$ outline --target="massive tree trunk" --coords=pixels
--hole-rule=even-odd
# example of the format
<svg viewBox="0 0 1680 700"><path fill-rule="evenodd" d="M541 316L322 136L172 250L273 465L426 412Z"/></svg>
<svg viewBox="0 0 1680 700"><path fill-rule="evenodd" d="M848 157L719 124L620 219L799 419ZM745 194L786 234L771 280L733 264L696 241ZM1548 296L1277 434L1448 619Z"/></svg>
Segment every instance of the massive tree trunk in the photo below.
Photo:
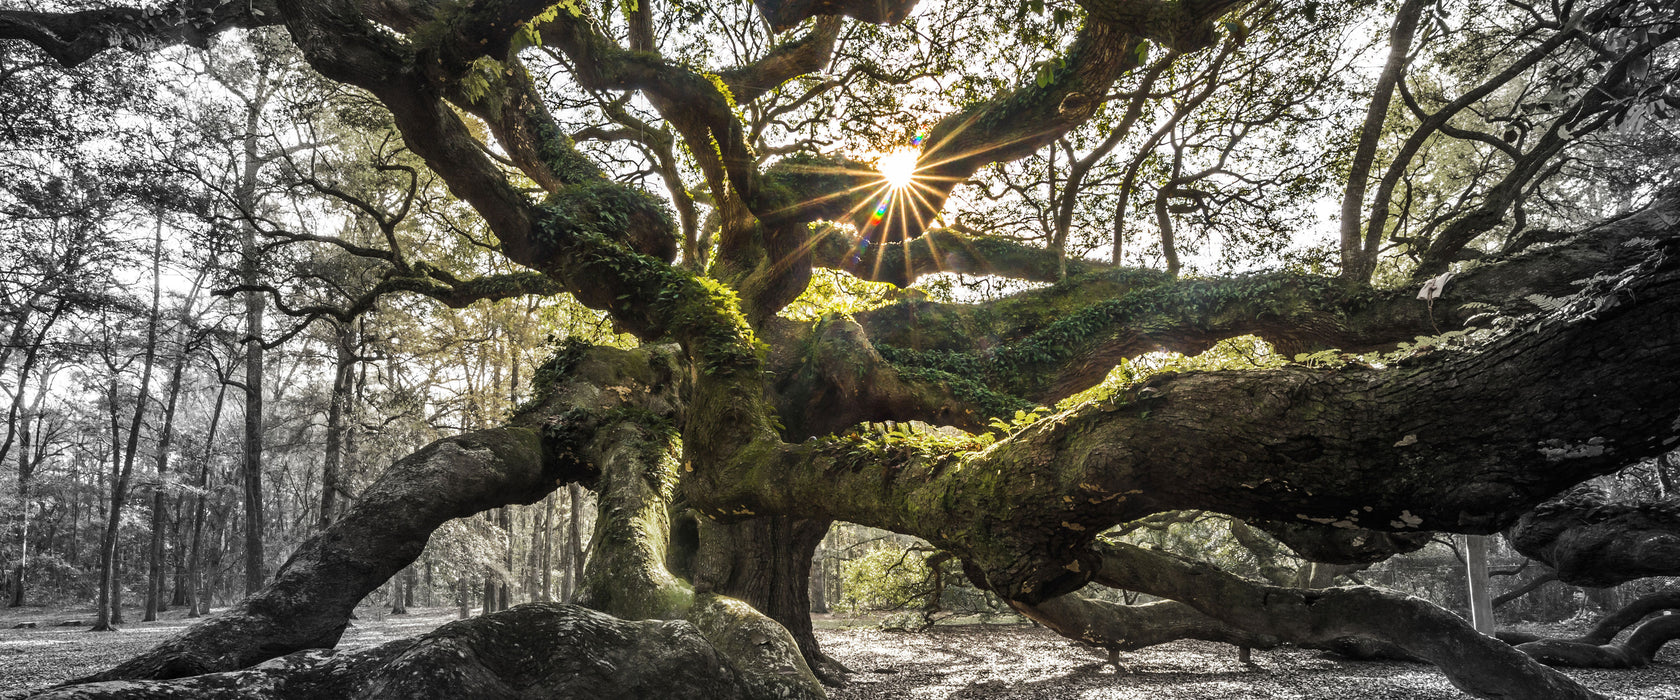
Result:
<svg viewBox="0 0 1680 700"><path fill-rule="evenodd" d="M568 480L587 479L602 488L602 511L598 519L599 556L593 558L580 597L593 607L634 619L686 619L710 652L721 658L740 687L728 697L820 698L822 694L791 636L777 624L741 602L708 592L697 595L665 570L668 504L677 476L676 446L669 422L675 399L669 359L649 362L649 352L565 351L554 367L572 371L575 382L552 389L544 404L514 420L515 425L439 441L391 466L344 517L299 549L263 591L121 666L76 682L197 677L171 686L109 684L88 687L86 691L120 693L167 688L204 691L224 686L217 675L302 649L330 648L342 633L352 606L418 556L428 534L445 520L512 503L534 503ZM310 687L309 673L289 663L278 662L230 679L257 683L277 694ZM493 620L589 617L562 607L537 605L476 619L466 628L507 632L507 624L474 623ZM589 681L577 678L564 688L589 696ZM454 658L439 670L453 674L462 661ZM681 686L696 680L692 677L658 680ZM611 658L612 651L596 650L588 658ZM601 386L624 387L624 393L598 391ZM463 628L450 626L429 639ZM367 666L354 673L378 674Z"/></svg>
<svg viewBox="0 0 1680 700"><path fill-rule="evenodd" d="M684 362L639 358L616 364L605 350L567 361L611 370L531 423L440 441L390 470L433 479L382 481L358 509L305 545L267 589L134 663L127 673L145 676L232 667L336 639L349 606L410 559L440 519L543 495L564 479L601 479L601 538L583 594L618 615L683 615L731 662L765 670L747 674L755 688L816 693L790 634L744 604L716 594L721 585L784 607L789 574L765 584L736 579L737 560L753 543L702 542L691 592L664 567L665 527L675 480L692 511L727 524L778 518L842 519L920 536L961 557L970 579L1067 630L1082 629L1054 614L1155 616L1245 644L1375 638L1439 665L1459 687L1486 697L1592 697L1591 693L1430 604L1365 588L1306 590L1259 585L1183 560L1097 540L1107 527L1166 510L1210 509L1264 525L1306 556L1334 563L1369 561L1401 548L1421 531L1492 533L1567 486L1672 448L1680 418L1680 369L1673 360L1680 300L1672 201L1575 241L1467 271L1429 306L1408 290L1352 290L1333 279L1292 273L1181 281L1153 272L1112 268L984 305L905 302L808 326L774 319L822 260L807 224L860 198L854 191L801 191L789 169L761 171L734 98L750 96L650 51L625 52L587 17L564 12L537 20L544 3L481 3L435 17L430 7L280 0L276 7L194 16L202 30L273 15L323 76L365 89L388 108L407 145L482 217L507 259L536 269L640 339L678 342ZM900 214L897 237L916 238L956 185L981 168L1035 151L1092 118L1147 39L1186 53L1215 42L1215 20L1238 1L1082 3L1088 15L1046 77L939 119L922 149L931 194ZM534 102L512 49L517 33L530 28L567 57L582 89L640 92L687 141L725 219L713 278L667 265L672 222L655 198L605 179ZM1400 357L1331 360L1255 372L1164 375L1096 397L996 438L890 429L884 418L979 428L989 416L1067 397L1094 384L1121 360L1161 348L1196 352L1232 335L1259 333L1287 356L1335 348L1382 351L1437 328L1466 328L1476 305L1496 307L1510 328L1449 350L1436 338ZM950 253L873 230L874 268L844 254L834 266L902 283L976 256L974 248ZM102 11L20 31L67 63L84 59L129 16ZM788 27L822 11L896 20L914 3L758 3L773 26ZM1093 582L1180 599L1182 603L1123 613L1061 597ZM636 455L627 437L652 428L648 417L678 416L685 457ZM549 193L540 204L524 193L460 114L481 114L516 166ZM465 97L462 87L482 58L505 62L491 100ZM681 410L627 405L680 382L690 391ZM261 582L260 503L251 503L247 575ZM809 568L793 536L756 549L787 556L773 571ZM171 18L150 24L161 43L202 38ZM1487 217L1469 217L1441 240L1465 245ZM1055 280L1064 270L1054 252L1024 263ZM596 389L628 376L641 384L621 395ZM810 341L780 344L767 358L761 337ZM261 477L257 456L248 456L246 477ZM1566 295L1559 311L1528 315Z"/></svg>
<svg viewBox="0 0 1680 700"><path fill-rule="evenodd" d="M782 516L774 516L729 524L702 521L698 532L700 547L695 563L695 587L742 600L782 625L794 638L807 664L825 683L838 684L844 679L845 667L821 652L812 627L810 591L811 565L816 546L828 532L830 521Z"/></svg>

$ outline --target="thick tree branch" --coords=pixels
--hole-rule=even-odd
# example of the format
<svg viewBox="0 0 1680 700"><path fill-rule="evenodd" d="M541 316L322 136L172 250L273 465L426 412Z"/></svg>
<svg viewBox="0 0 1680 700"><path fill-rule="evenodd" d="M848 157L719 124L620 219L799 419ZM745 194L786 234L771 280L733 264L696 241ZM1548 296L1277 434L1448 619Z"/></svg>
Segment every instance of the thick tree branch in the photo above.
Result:
<svg viewBox="0 0 1680 700"><path fill-rule="evenodd" d="M984 582L1007 597L1032 603L1071 591L1088 579L1094 562L1081 561L1080 547L1108 526L1167 510L1207 509L1235 516L1397 532L1494 532L1569 485L1667 450L1680 418L1680 366L1672 361L1680 330L1667 320L1680 316L1680 260L1670 239L1643 266L1603 279L1559 313L1472 352L1455 352L1383 369L1355 367L1166 375L1041 421L989 449L969 451L860 433L791 445L757 443L703 466L685 483L693 502L714 518L769 513L816 515L916 534L976 565ZM1008 533L975 539L972 532Z"/></svg>
<svg viewBox="0 0 1680 700"><path fill-rule="evenodd" d="M1253 648L1272 648L1281 642L1276 636L1252 633L1212 618L1183 603L1175 601L1161 601L1140 605L1121 605L1086 597L1075 593L1054 598L1035 605L1011 603L1016 610L1062 635L1109 651L1113 660L1115 652L1132 651L1184 639L1197 639Z"/></svg>
<svg viewBox="0 0 1680 700"><path fill-rule="evenodd" d="M432 532L445 522L507 504L536 502L563 483L596 479L601 465L625 448L619 440L635 441L638 436L619 432L616 425L628 416L671 413L669 363L655 360L658 351L625 351L567 346L537 374L555 385L539 388L538 399L502 427L440 440L392 464L340 519L300 546L267 587L226 611L185 630L153 649L120 665L76 682L124 679L164 679L238 669L303 649L332 648L342 633L356 604L419 556Z"/></svg>
<svg viewBox="0 0 1680 700"><path fill-rule="evenodd" d="M1417 299L1415 288L1351 292L1332 278L1280 273L1247 275L1232 278L1173 280L1156 271L1115 269L983 304L946 304L907 300L856 315L885 357L901 364L939 369L991 385L997 390L1047 404L1097 383L1119 362L1158 349L1194 355L1227 338L1252 333L1269 341L1285 357L1336 347L1354 353L1393 348L1393 344L1464 327L1473 317L1494 311L1511 316L1540 310L1536 302L1565 297L1578 290L1577 281L1636 263L1646 252L1637 242L1669 231L1668 221L1680 213L1680 197L1671 191L1646 211L1572 235L1564 244L1493 258L1453 278L1431 306Z"/></svg>
<svg viewBox="0 0 1680 700"><path fill-rule="evenodd" d="M1598 644L1558 639L1545 639L1518 645L1517 649L1547 664L1558 666L1602 668L1636 668L1650 664L1657 651L1669 642L1680 638L1680 615L1668 614L1647 620L1634 629L1623 642L1606 642Z"/></svg>
<svg viewBox="0 0 1680 700"><path fill-rule="evenodd" d="M768 330L775 349L767 366L778 378L773 387L777 413L785 418L783 436L790 441L834 433L863 422L916 420L973 431L985 431L988 419L1033 407L1026 401L993 391L985 386L943 371L894 367L876 351L855 321L842 314L829 314L812 325L780 323Z"/></svg>
<svg viewBox="0 0 1680 700"><path fill-rule="evenodd" d="M0 40L19 39L35 44L65 67L74 67L109 48L120 48L131 51L149 51L168 46L184 44L207 49L210 37L229 28L251 28L280 24L280 15L273 0L253 0L249 2L226 2L219 0L182 0L159 7L138 8L112 7L67 13L38 12L23 10L0 10Z"/></svg>
<svg viewBox="0 0 1680 700"><path fill-rule="evenodd" d="M817 20L809 33L795 40L780 44L763 57L749 64L721 71L719 76L737 103L744 105L754 101L795 77L822 70L829 62L843 22L839 16L826 16Z"/></svg>
<svg viewBox="0 0 1680 700"><path fill-rule="evenodd" d="M902 20L915 6L919 0L752 0L775 32L782 32L794 28L811 17L836 16L843 15L864 22L876 24L894 24Z"/></svg>
<svg viewBox="0 0 1680 700"><path fill-rule="evenodd" d="M1557 579L1576 586L1606 587L1646 577L1680 575L1680 500L1613 502L1600 491L1584 488L1539 506L1524 516L1508 533L1514 547L1521 553L1555 568Z"/></svg>

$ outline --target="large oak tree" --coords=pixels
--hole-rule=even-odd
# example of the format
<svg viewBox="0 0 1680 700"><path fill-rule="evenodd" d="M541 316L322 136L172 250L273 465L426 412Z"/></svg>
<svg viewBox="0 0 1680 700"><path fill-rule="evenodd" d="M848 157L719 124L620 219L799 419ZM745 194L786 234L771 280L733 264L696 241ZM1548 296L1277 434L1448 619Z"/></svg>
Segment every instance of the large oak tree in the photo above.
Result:
<svg viewBox="0 0 1680 700"><path fill-rule="evenodd" d="M760 0L733 25L688 3L556 4L543 0L184 0L159 6L0 10L0 39L29 42L67 68L98 65L109 49L210 48L224 30L281 27L316 72L377 99L410 149L481 217L502 255L532 272L467 280L394 251L340 246L386 266L377 293L418 292L455 306L524 294L571 294L644 343L634 351L566 344L533 380L538 396L504 426L441 440L393 464L359 500L239 605L66 693L134 695L175 687L204 693L510 695L559 692L673 696L816 697L840 673L811 636L805 594L813 547L835 519L916 535L959 558L969 579L1059 632L1115 650L1191 636L1248 645L1380 643L1438 665L1457 686L1482 697L1596 697L1569 678L1421 600L1365 587L1297 590L1249 581L1198 562L1102 537L1106 529L1153 514L1194 508L1238 517L1316 562L1370 562L1419 547L1431 532L1492 533L1516 526L1534 554L1564 572L1680 572L1671 510L1632 507L1597 518L1604 504L1550 498L1581 482L1675 449L1680 424L1680 189L1654 181L1643 209L1565 235L1502 225L1556 170L1560 152L1594 130L1662 115L1680 20L1666 3L1611 0L1537 10L1512 76L1571 49L1586 68L1508 136L1470 133L1457 101L1418 99L1400 77L1423 3L1404 3L1380 91L1395 90L1419 119L1419 144L1439 133L1495 151L1509 163L1475 178L1474 201L1432 224L1384 229L1388 203L1367 222L1344 223L1344 275L1283 271L1197 279L1069 257L1067 215L1049 246L942 222L960 186L1089 130L1120 137L1161 99L1183 108L1146 143L1175 149L1155 205L1173 274L1170 216L1205 209L1221 197L1190 171L1178 124L1213 94L1155 86L1179 62L1237 60L1284 10L1317 22L1317 5L1226 0L1088 0L1058 3L1036 39L1047 59L995 75L995 94L945 101L918 136L914 183L896 188L856 155L821 151L809 106L885 94L917 80L877 64L856 47L917 10L916 0ZM522 608L360 654L277 656L335 645L356 602L412 561L442 522L511 503L531 503L572 481L597 489L602 505L581 602L635 624L564 606ZM939 271L984 274L1049 284L994 299L943 303L912 295L872 310L799 321L780 315L824 268L903 287ZM1157 375L1143 382L1089 393L1118 362L1161 349L1193 354L1245 333L1315 361L1260 370ZM584 145L631 143L667 185L663 196L609 177ZM1479 258L1422 300L1416 283L1371 286L1387 241L1401 244L1388 279ZM999 437L983 437L990 416L1081 397ZM1080 595L1090 585L1162 596L1151 606L1114 606ZM571 130L557 113L582 94L610 125ZM1357 162L1370 169L1388 108L1371 107ZM1392 195L1420 147L1407 140L1378 190ZM1513 79L1499 71L1464 96L1470 105ZM974 14L1035 15L1007 2ZM736 46L729 65L701 47ZM1632 532L1640 544L1599 548ZM923 71L956 70L931 57ZM315 311L353 319L355 308Z"/></svg>

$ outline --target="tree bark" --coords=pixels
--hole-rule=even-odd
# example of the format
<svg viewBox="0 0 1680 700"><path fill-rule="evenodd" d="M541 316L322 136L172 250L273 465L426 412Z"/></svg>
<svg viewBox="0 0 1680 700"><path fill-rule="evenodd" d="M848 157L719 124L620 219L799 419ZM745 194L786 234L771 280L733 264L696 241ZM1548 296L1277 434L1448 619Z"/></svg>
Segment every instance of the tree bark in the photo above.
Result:
<svg viewBox="0 0 1680 700"><path fill-rule="evenodd" d="M168 498L165 486L169 465L170 450L174 435L174 423L189 349L187 338L189 321L193 318L192 308L203 275L193 285L192 291L184 300L178 320L180 338L170 375L163 415L163 422L156 445L156 481L152 495L152 529L149 546L147 588L143 621L157 620L157 613L168 606L163 600L165 569L165 542L164 533L168 526Z"/></svg>
<svg viewBox="0 0 1680 700"><path fill-rule="evenodd" d="M200 462L193 501L193 519L187 577L188 583L188 618L196 618L208 612L208 602L205 598L205 583L203 575L203 532L208 509L206 502L210 471L214 453L215 439L224 406L228 384L225 380L219 383L204 448L204 454Z"/></svg>
<svg viewBox="0 0 1680 700"><path fill-rule="evenodd" d="M262 484L264 425L264 319L267 298L259 291L247 291L245 295L245 339L243 471L245 526L245 591L248 596L261 589L266 577L266 559L264 553L264 532L265 522ZM259 70L251 94L245 105L245 120L242 138L241 169L234 196L241 215L240 277L243 284L253 288L260 282L262 261L257 242L257 229L251 217L256 216L258 175L262 162L259 146L261 116L271 94L269 62L258 61Z"/></svg>
<svg viewBox="0 0 1680 700"><path fill-rule="evenodd" d="M812 560L816 547L827 534L831 521L774 516L730 524L700 522L700 547L695 566L695 587L741 600L780 624L791 634L807 664L826 684L841 684L847 671L843 665L822 653L815 637L811 619L810 581Z"/></svg>
<svg viewBox="0 0 1680 700"><path fill-rule="evenodd" d="M584 578L586 564L581 536L582 500L582 487L572 483L568 488L569 510L567 524L566 556L564 560L568 563L563 598L564 602L572 602L578 594Z"/></svg>
<svg viewBox="0 0 1680 700"><path fill-rule="evenodd" d="M12 445L15 435L22 438L18 457L19 529L19 560L15 568L7 607L21 607L24 603L27 578L29 511L29 488L35 463L30 452L30 433L27 424L34 411L23 411L29 378L34 370L47 334L68 305L68 300L62 299L56 303L34 339L27 347L24 360L20 368L13 398L7 414L7 435L0 447L0 462L3 462ZM25 321L29 318L27 313L18 319L11 335L14 343L25 337ZM37 390L34 406L37 410L46 390L44 386Z"/></svg>
<svg viewBox="0 0 1680 700"><path fill-rule="evenodd" d="M1484 535L1468 535L1464 537L1465 543L1466 574L1468 598L1470 606L1470 617L1473 628L1478 632L1485 635L1493 634L1496 624L1493 617L1493 608L1488 578L1487 543Z"/></svg>

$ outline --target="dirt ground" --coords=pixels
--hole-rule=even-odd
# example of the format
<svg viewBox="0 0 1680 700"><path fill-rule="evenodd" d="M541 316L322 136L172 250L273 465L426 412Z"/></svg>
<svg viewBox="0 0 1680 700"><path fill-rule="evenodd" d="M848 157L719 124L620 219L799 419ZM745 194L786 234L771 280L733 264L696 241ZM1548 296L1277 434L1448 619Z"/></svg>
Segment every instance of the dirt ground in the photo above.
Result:
<svg viewBox="0 0 1680 700"><path fill-rule="evenodd" d="M185 619L183 610L165 611L156 622L123 624L117 632L88 632L94 616L91 606L84 609L0 608L0 692L39 688L107 668L151 647L197 620ZM420 635L455 619L455 608L412 608L410 615L388 616L388 608L363 608L341 640L341 648L354 649L370 647L404 637ZM35 629L15 629L16 624L35 622ZM71 620L81 623L73 626L58 626ZM131 621L140 617L139 610L130 614Z"/></svg>
<svg viewBox="0 0 1680 700"><path fill-rule="evenodd" d="M1122 672L1106 665L1106 653L1072 642L1042 628L1026 626L972 626L935 627L928 633L900 633L867 628L817 630L824 651L854 670L849 686L829 692L830 700L923 699L1012 700L1285 700L1455 700L1471 697L1454 689L1436 669L1424 664L1335 661L1318 652L1289 648L1252 652L1253 666L1240 663L1235 647L1200 641L1179 642L1121 655ZM1567 672L1590 687L1618 700L1680 698L1680 651L1672 646L1659 655L1659 663L1643 669L1608 671L1572 670Z"/></svg>
<svg viewBox="0 0 1680 700"><path fill-rule="evenodd" d="M816 630L825 651L855 671L848 687L830 691L831 700L915 699L1020 700L1210 700L1222 698L1263 700L1442 700L1464 698L1432 667L1417 664L1334 661L1316 652L1288 649L1253 652L1254 665L1241 664L1233 647L1205 642L1179 642L1121 656L1122 672L1104 664L1105 655L1038 628L1020 625L959 625L937 627L922 633L887 632L873 627L841 627ZM0 611L0 692L39 688L109 666L152 645L191 622L172 610L158 622L129 624L114 633L89 633L86 624L58 628L65 621L91 621L90 611L25 608ZM1680 649L1671 644L1651 667L1636 670L1568 672L1586 684L1617 700L1680 699ZM390 616L384 609L363 609L340 648L362 648L428 631L455 618L454 608L414 608L408 616ZM12 629L20 622L36 622L35 629Z"/></svg>

